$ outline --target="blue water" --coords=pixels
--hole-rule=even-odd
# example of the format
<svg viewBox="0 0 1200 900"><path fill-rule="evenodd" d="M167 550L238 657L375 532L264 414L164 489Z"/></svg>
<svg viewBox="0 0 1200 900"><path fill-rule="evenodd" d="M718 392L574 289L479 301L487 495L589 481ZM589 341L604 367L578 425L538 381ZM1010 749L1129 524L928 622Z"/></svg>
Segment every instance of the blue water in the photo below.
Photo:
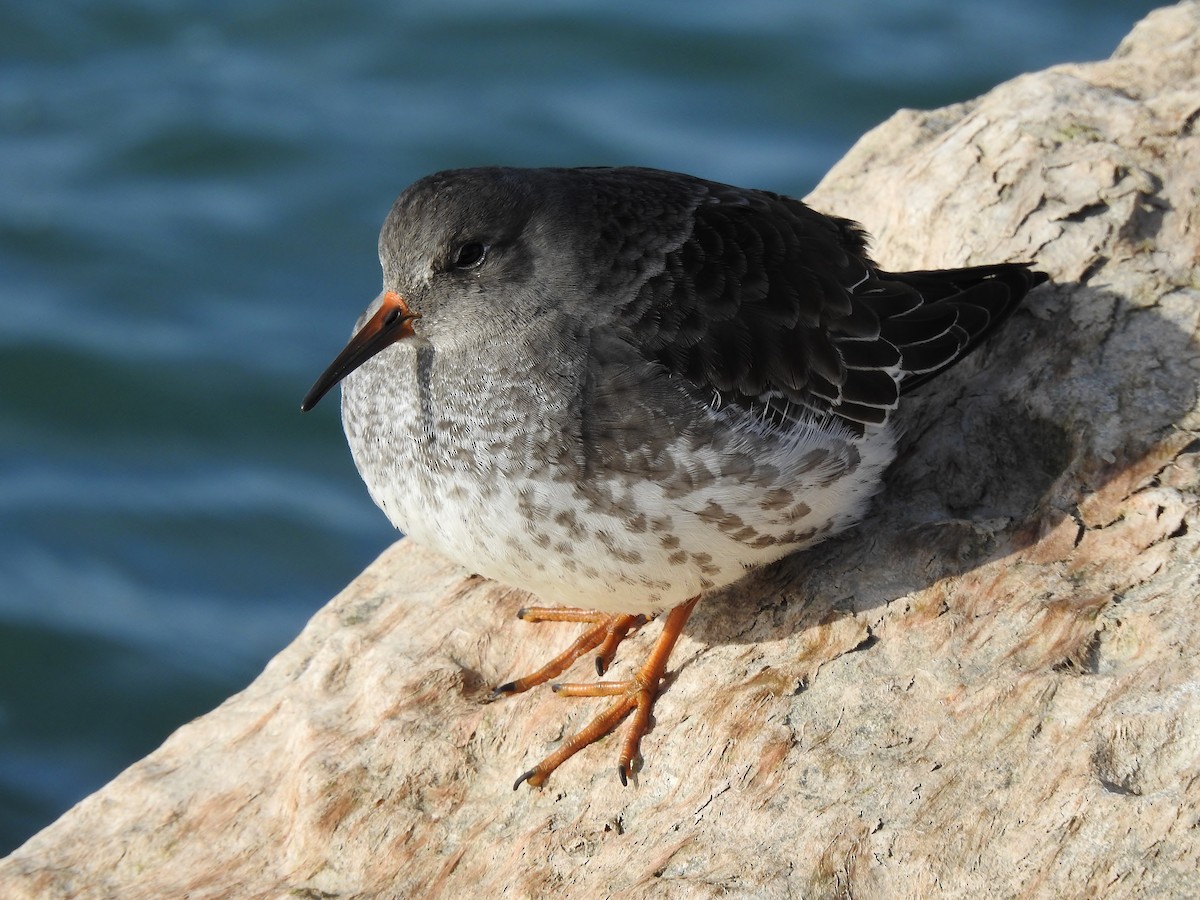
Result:
<svg viewBox="0 0 1200 900"><path fill-rule="evenodd" d="M396 537L352 471L332 402L303 417L298 402L378 288L376 232L396 192L429 170L471 164L640 164L803 195L864 130L903 106L931 107L970 98L1010 76L1058 62L1106 57L1151 3L1078 0L847 2L415 2L67 2L37 4L4 0L0 4L0 777L0 852L6 852L161 742L172 730L247 684L319 607Z"/></svg>

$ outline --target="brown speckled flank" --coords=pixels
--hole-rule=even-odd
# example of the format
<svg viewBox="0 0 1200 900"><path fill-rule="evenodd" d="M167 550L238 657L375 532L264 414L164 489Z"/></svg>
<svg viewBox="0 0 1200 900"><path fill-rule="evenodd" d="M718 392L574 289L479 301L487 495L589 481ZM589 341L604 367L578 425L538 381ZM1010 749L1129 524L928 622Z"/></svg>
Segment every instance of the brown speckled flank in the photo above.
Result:
<svg viewBox="0 0 1200 900"><path fill-rule="evenodd" d="M618 614L656 614L739 579L749 569L806 547L857 522L894 455L890 418L905 392L949 367L1007 318L1042 275L1019 263L897 275L879 270L866 255L864 235L853 222L820 214L791 198L645 169L491 169L447 171L419 180L396 200L379 237L385 289L359 321L356 336L304 400L306 409L343 378L343 421L354 459L373 497L398 529L483 575L528 590L547 601Z"/></svg>

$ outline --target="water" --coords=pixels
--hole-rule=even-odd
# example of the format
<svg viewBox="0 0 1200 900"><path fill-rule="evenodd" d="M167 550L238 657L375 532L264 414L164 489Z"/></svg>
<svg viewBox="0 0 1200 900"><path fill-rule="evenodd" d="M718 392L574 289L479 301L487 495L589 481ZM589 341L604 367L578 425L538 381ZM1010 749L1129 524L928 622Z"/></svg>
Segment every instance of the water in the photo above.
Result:
<svg viewBox="0 0 1200 900"><path fill-rule="evenodd" d="M1013 75L1063 61L1103 58L1151 4L1138 2L906 0L886 7L868 2L509 2L157 2L34 4L0 0L0 592L0 852L6 852L161 742L170 731L244 686L321 605L396 537L353 472L331 402L302 418L297 403L377 289L376 232L395 194L416 177L439 168L473 164L641 164L803 195L864 130L903 106L931 107L969 98Z"/></svg>

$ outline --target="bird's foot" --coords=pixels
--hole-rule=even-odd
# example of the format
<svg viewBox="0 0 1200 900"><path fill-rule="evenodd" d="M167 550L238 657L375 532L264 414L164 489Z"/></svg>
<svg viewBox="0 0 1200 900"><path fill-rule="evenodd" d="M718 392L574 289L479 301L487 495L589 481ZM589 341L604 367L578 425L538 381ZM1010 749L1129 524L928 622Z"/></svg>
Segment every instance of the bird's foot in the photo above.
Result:
<svg viewBox="0 0 1200 900"><path fill-rule="evenodd" d="M492 695L519 693L549 681L563 672L579 658L596 647L601 647L595 659L597 675L603 675L612 660L618 645L631 632L647 622L647 618L641 615L609 614L579 608L529 607L518 611L518 618L528 622L556 621L585 623L593 625L563 652L534 672L496 687Z"/></svg>
<svg viewBox="0 0 1200 900"><path fill-rule="evenodd" d="M609 707L535 766L520 776L514 784L514 790L526 781L533 787L541 787L556 768L580 750L612 731L632 711L636 711L624 738L618 764L618 775L623 785L627 784L639 755L640 743L650 724L652 710L671 654L686 622L699 599L697 597L669 611L663 630L644 664L631 679L589 684L555 684L552 689L561 696L584 697L616 697ZM566 651L533 675L497 688L497 692L515 692L545 681L562 671L581 655L599 644L607 642L617 630L623 629L613 643L612 649L643 617L606 616L579 610L552 611L570 613L557 620L596 621L596 625ZM608 620L632 619L636 621L614 623ZM600 660L604 655L603 649L596 668L602 672Z"/></svg>

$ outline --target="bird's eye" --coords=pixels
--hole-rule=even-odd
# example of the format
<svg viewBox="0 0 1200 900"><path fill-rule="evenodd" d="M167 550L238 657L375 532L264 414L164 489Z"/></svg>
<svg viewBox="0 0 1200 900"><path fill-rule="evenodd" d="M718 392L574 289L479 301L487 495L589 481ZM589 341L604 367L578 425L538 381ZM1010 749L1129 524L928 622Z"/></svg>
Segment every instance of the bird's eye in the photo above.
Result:
<svg viewBox="0 0 1200 900"><path fill-rule="evenodd" d="M454 269L465 270L478 267L486 258L488 246L480 242L469 242L462 245L459 249L453 263Z"/></svg>

